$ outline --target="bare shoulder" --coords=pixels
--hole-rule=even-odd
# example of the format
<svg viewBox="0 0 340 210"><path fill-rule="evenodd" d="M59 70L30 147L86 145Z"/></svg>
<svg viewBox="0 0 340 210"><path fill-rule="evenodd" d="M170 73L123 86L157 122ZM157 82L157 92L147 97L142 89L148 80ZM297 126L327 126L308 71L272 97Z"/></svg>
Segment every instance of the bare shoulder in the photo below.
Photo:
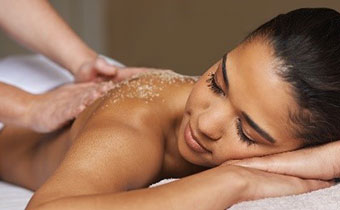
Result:
<svg viewBox="0 0 340 210"><path fill-rule="evenodd" d="M111 159L111 163L119 164L124 163L125 170L130 168L136 173L126 174L123 176L132 178L138 173L140 183L132 185L135 187L140 187L156 180L162 167L164 152L164 143L167 138L167 134L171 132L172 126L179 116L182 116L186 100L195 81L194 77L183 76L170 71L162 72L155 71L143 74L119 84L104 97L97 102L88 115L87 119L79 133L75 138L74 144L83 147L105 144L105 148L112 147L108 150L102 150L102 154L107 151ZM119 158L112 156L112 150L117 154L122 154ZM107 145L102 142L109 142ZM91 148L91 153L95 150ZM116 167L112 166L111 169Z"/></svg>
<svg viewBox="0 0 340 210"><path fill-rule="evenodd" d="M102 135L110 136L111 141L127 144L132 143L137 144L136 137L131 137L127 140L121 137L129 131L132 136L136 136L142 141L144 145L138 148L140 152L144 147L146 155L155 154L152 165L159 165L162 160L164 141L166 137L163 133L169 133L173 124L178 118L182 116L187 98L197 78L180 75L171 71L156 71L142 74L124 82L118 84L105 96L99 100L92 106L88 108L83 115L79 117L82 124L81 129L76 120L74 127L79 127L78 132L74 139L79 142L83 143L82 137L93 136L99 129L101 137ZM85 138L91 139L91 143L102 140L96 138ZM152 145L151 147L143 146L148 144Z"/></svg>
<svg viewBox="0 0 340 210"><path fill-rule="evenodd" d="M79 133L85 125L91 121L95 121L98 126L113 120L118 121L123 124L128 124L137 128L143 128L152 124L162 125L174 115L178 114L184 107L187 98L192 88L193 84L197 81L197 77L180 75L172 71L155 71L138 75L128 80L118 84L106 95L87 108L77 119L73 126L73 133Z"/></svg>
<svg viewBox="0 0 340 210"><path fill-rule="evenodd" d="M126 82L119 84L104 97L93 104L75 121L73 128L74 132L72 144L63 161L52 177L36 193L34 200L38 203L66 196L72 196L85 194L115 192L144 187L157 180L162 167L162 163L164 156L164 140L172 122L176 117L177 112L183 111L184 105L195 79L178 76L171 73L154 73L142 75Z"/></svg>

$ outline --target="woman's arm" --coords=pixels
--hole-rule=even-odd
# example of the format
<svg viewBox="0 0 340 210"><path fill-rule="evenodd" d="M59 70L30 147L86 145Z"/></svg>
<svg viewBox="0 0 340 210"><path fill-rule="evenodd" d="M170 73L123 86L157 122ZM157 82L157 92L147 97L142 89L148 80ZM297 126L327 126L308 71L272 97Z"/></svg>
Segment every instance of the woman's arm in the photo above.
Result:
<svg viewBox="0 0 340 210"><path fill-rule="evenodd" d="M282 174L300 177L300 178L313 179L330 180L336 178L340 178L340 141L336 141L334 142L319 146L302 149L296 151L288 152L272 155L241 160L236 160L225 163L225 166L229 164L242 166L247 167L255 168L261 170L269 172Z"/></svg>
<svg viewBox="0 0 340 210"><path fill-rule="evenodd" d="M65 197L51 201L35 206L29 206L27 210L33 209L42 210L58 210L56 209L75 210L79 209L86 210L99 209L103 210L110 209L148 210L159 209L170 210L174 209L179 210L204 210L209 209L222 210L242 201L258 199L268 197L272 197L303 193L331 186L331 183L313 180L304 180L292 177L271 174L251 169L234 166L225 166L208 170L165 185L152 188L112 193L95 193L87 195Z"/></svg>
<svg viewBox="0 0 340 210"><path fill-rule="evenodd" d="M142 210L165 209L188 210L193 209L197 210L216 209L222 209L235 203L240 200L239 195L245 186L241 183L237 182L232 174L227 172L228 168L220 168L211 170L168 184L154 188L112 193L104 193L65 197L41 204L37 206L30 206L26 209L50 210L59 209L70 209L75 210L79 209L86 210L99 209L103 210L110 209L130 209L128 210L137 209ZM228 179L234 181L227 181Z"/></svg>

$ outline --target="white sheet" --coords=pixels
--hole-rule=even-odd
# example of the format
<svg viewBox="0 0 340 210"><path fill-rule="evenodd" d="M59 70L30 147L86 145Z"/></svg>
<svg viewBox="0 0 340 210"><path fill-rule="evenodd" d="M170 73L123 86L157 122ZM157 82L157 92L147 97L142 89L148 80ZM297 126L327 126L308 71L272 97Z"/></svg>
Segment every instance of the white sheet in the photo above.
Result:
<svg viewBox="0 0 340 210"><path fill-rule="evenodd" d="M233 206L228 210L340 210L340 185L337 185L330 188L325 189L316 191L309 193L293 196L289 196L274 198L268 198L260 200L254 201L243 202ZM33 194L31 191L6 183L0 181L0 210L23 210L28 202L30 198ZM164 180L154 185L155 186L161 184L165 184L174 180Z"/></svg>
<svg viewBox="0 0 340 210"><path fill-rule="evenodd" d="M340 183L338 185L325 189L315 191L308 193L297 195L272 198L269 198L253 201L242 202L233 206L228 209L231 210L340 210ZM152 187L157 186L161 184L165 184L176 180L174 179L170 179L166 180L163 180L151 186Z"/></svg>
<svg viewBox="0 0 340 210"><path fill-rule="evenodd" d="M31 191L25 189L6 183L0 181L0 210L24 210L28 202L33 194Z"/></svg>
<svg viewBox="0 0 340 210"><path fill-rule="evenodd" d="M72 82L73 78L68 72L52 63L45 58L39 55L31 55L29 56L21 56L11 57L1 60L0 61L0 81L4 81L10 84L13 84L26 90L35 93L39 93L67 82ZM340 210L340 185L338 185L333 187L305 194L294 196L289 196L277 198L271 198L255 201L244 202L233 206L230 210L307 210ZM23 210L33 193L25 189L5 183L0 181L0 210ZM160 183L163 184L169 182L169 180L164 180Z"/></svg>

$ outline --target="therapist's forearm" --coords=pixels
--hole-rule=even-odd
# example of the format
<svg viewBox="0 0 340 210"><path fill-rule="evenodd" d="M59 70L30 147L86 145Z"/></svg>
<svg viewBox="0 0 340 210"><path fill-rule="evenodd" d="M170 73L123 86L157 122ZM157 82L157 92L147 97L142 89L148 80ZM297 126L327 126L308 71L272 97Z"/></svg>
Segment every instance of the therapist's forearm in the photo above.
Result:
<svg viewBox="0 0 340 210"><path fill-rule="evenodd" d="M0 82L0 121L6 124L12 124L26 127L27 121L26 119L27 115L27 111L34 97L34 95L28 93L22 90L17 88Z"/></svg>
<svg viewBox="0 0 340 210"><path fill-rule="evenodd" d="M94 60L97 54L84 43L60 17L46 0L0 0L0 24L5 31L14 39L32 50L43 54L67 69L75 74L82 64Z"/></svg>

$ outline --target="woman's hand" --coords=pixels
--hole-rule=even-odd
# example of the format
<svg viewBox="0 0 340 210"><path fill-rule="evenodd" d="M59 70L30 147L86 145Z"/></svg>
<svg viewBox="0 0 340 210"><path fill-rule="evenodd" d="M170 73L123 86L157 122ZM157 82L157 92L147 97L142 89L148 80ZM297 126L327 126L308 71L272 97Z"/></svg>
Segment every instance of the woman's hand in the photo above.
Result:
<svg viewBox="0 0 340 210"><path fill-rule="evenodd" d="M90 104L113 87L113 82L104 82L102 83L92 83L70 84L65 85L41 95L34 95L27 109L25 117L25 126L38 132L50 132L62 127L74 118Z"/></svg>
<svg viewBox="0 0 340 210"><path fill-rule="evenodd" d="M119 82L126 79L130 78L132 75L150 70L146 68L134 68L120 67L110 64L102 58L97 56L93 61L86 62L82 64L78 71L74 72L74 74L76 82L101 81L110 80L115 82Z"/></svg>
<svg viewBox="0 0 340 210"><path fill-rule="evenodd" d="M224 165L230 164L254 168L269 172L277 173L282 174L300 177L300 178L328 180L340 177L340 141L330 143L315 147L307 148L294 151L261 157L257 157L248 159L228 161Z"/></svg>
<svg viewBox="0 0 340 210"><path fill-rule="evenodd" d="M263 198L272 197L284 196L291 195L300 194L332 186L335 183L331 182L318 180L308 179L302 179L297 177L271 173L255 169L244 167L235 166L227 165L223 165L219 167L227 167L229 173L233 175L230 179L231 182L240 183L239 185L243 186L243 190L240 191L240 197L238 201L254 200Z"/></svg>

